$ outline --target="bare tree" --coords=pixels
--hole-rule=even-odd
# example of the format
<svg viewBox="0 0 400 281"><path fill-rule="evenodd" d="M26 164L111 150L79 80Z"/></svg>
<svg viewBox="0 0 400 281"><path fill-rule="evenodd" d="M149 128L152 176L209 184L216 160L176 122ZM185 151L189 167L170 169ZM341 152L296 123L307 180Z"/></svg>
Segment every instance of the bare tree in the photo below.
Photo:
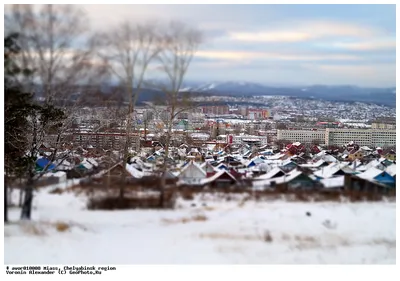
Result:
<svg viewBox="0 0 400 281"><path fill-rule="evenodd" d="M319 139L313 139L311 142L311 144L319 146L321 142Z"/></svg>
<svg viewBox="0 0 400 281"><path fill-rule="evenodd" d="M6 19L6 29L11 30L20 34L21 55L19 59L21 67L34 70L34 75L25 76L24 84L30 88L35 84L40 84L42 94L47 104L61 103L65 105L70 95L77 93L79 84L89 84L99 74L94 70L98 70L93 60L93 45L88 41L84 41L90 32L88 19L83 11L73 5L12 5Z"/></svg>
<svg viewBox="0 0 400 281"><path fill-rule="evenodd" d="M70 127L76 115L77 110L88 91L96 90L98 83L105 74L103 63L95 62L93 56L94 46L90 39L90 27L85 12L73 5L11 5L6 17L6 30L20 33L19 42L21 49L18 61L21 68L33 70L33 75L22 75L22 83L28 92L34 92L43 98L45 104L55 106L64 110L66 117L63 122L63 128L60 133L65 133L66 129ZM55 146L61 145L56 143Z"/></svg>
<svg viewBox="0 0 400 281"><path fill-rule="evenodd" d="M286 145L292 143L291 141L284 139L277 139L275 142L275 143L278 147L279 150L280 148L280 150L285 148Z"/></svg>
<svg viewBox="0 0 400 281"><path fill-rule="evenodd" d="M277 123L276 125L276 129L281 130L286 130L287 129L287 125L283 123Z"/></svg>
<svg viewBox="0 0 400 281"><path fill-rule="evenodd" d="M112 29L108 32L96 36L95 41L98 47L98 55L107 65L112 75L114 75L125 89L125 93L128 101L128 111L126 115L126 139L123 152L124 165L127 161L131 139L132 121L134 117L134 109L138 98L142 90L146 72L150 63L160 51L160 46L156 32L155 25L147 24L135 24L128 22L124 23ZM122 183L120 191L120 197L124 198L124 188Z"/></svg>
<svg viewBox="0 0 400 281"><path fill-rule="evenodd" d="M68 118L64 119L62 134L72 123L76 109L71 104L78 106L80 98L87 89L86 85L90 85L101 76L102 68L93 63L93 47L85 39L90 31L87 19L83 11L73 5L11 5L6 15L6 31L20 33L19 40L21 51L18 57L18 63L22 69L29 69L33 71L33 75L24 75L20 77L27 92L35 92L44 99L44 104L56 106L62 108Z"/></svg>
<svg viewBox="0 0 400 281"><path fill-rule="evenodd" d="M190 101L190 93L183 93L180 91L192 59L202 41L202 35L200 31L192 28L180 22L171 22L164 31L163 35L162 46L163 47L156 60L160 63L159 68L166 77L167 83L161 85L161 89L165 95L165 98L168 111L167 130L167 141L165 149L166 157L168 157L169 147L169 143L171 136L173 122L178 115L183 112L195 107Z"/></svg>
<svg viewBox="0 0 400 281"><path fill-rule="evenodd" d="M160 88L165 95L165 99L168 112L165 122L167 127L165 150L165 161L162 169L160 205L163 206L164 201L164 193L166 181L166 173L169 157L171 137L174 119L181 113L188 110L194 106L190 101L190 93L181 93L181 89L190 64L202 41L202 33L198 30L190 27L180 22L173 21L163 29L162 36L162 49L156 58L159 64L158 68L165 76L167 82L159 85Z"/></svg>

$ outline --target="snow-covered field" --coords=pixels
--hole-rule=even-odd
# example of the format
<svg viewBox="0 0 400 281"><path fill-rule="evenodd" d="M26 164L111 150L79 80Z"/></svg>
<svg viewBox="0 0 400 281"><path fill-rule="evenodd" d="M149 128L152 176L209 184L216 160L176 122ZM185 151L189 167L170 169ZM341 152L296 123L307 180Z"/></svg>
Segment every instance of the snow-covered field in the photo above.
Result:
<svg viewBox="0 0 400 281"><path fill-rule="evenodd" d="M10 264L262 264L348 264L377 263L392 264L396 263L395 203L293 203L281 201L271 202L254 202L248 201L243 204L236 200L224 201L212 197L191 201L178 201L179 209L172 210L85 211L85 199L69 193L54 195L42 190L35 198L32 222L17 222L20 213L18 209L11 208L10 216L15 222L5 226L5 263Z"/></svg>

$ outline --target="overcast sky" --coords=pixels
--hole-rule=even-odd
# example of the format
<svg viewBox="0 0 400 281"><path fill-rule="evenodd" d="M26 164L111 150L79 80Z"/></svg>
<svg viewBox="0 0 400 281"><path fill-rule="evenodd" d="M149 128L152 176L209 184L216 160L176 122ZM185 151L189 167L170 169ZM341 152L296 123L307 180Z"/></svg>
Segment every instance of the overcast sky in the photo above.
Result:
<svg viewBox="0 0 400 281"><path fill-rule="evenodd" d="M376 86L380 87L395 86L395 68L396 22L395 5L80 5L85 9L92 21L93 27L103 29L123 19L128 19L141 21L168 20L172 19L184 21L194 25L204 31L207 39L205 44L201 47L189 69L187 79L201 81L246 81L267 84L351 84L363 86Z"/></svg>

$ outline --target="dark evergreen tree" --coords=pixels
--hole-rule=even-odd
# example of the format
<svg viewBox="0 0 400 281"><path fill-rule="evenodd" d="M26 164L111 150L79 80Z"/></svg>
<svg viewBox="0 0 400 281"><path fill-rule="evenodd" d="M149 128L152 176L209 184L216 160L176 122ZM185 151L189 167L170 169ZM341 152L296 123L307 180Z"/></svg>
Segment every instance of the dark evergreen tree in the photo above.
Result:
<svg viewBox="0 0 400 281"><path fill-rule="evenodd" d="M4 142L5 148L5 162L4 205L4 221L8 222L8 204L7 199L9 180L16 177L21 177L26 167L27 162L24 158L24 154L27 146L27 137L26 133L27 123L27 117L32 108L32 94L22 92L22 87L19 82L18 76L25 75L29 75L30 71L26 69L20 69L13 59L20 53L20 48L18 45L18 34L13 33L4 38L4 80L5 122L4 126L5 130L5 138Z"/></svg>
<svg viewBox="0 0 400 281"><path fill-rule="evenodd" d="M11 179L22 178L26 179L25 194L21 215L21 219L30 219L32 206L33 193L35 182L48 170L48 166L44 168L42 172L38 174L35 170L38 150L45 134L57 132L65 118L64 112L60 109L48 104L36 104L33 99L33 94L23 91L26 90L19 82L22 76L33 75L33 71L26 69L21 69L17 64L15 58L21 50L18 44L18 34L10 34L5 39L4 63L5 105L5 162L4 215L5 222L8 221L7 203L8 186ZM56 159L56 152L51 155L49 164Z"/></svg>
<svg viewBox="0 0 400 281"><path fill-rule="evenodd" d="M43 141L43 136L51 131L55 131L62 126L65 115L62 110L48 104L40 105L36 104L32 104L29 113L30 125L28 147L27 153L21 159L26 170L26 176L27 180L25 190L25 194L21 212L21 219L26 220L30 220L32 207L33 194L35 182L49 170L51 164L53 163L57 156L57 149L51 155L47 165L38 173L36 170L36 163L38 151L40 146ZM58 138L60 138L61 134L58 134Z"/></svg>

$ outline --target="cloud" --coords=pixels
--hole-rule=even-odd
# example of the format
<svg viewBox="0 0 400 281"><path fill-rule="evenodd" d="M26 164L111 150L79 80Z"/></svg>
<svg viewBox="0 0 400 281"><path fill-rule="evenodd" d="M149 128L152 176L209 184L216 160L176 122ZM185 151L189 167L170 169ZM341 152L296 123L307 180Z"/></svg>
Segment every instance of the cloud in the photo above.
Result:
<svg viewBox="0 0 400 281"><path fill-rule="evenodd" d="M222 79L242 79L263 82L266 77L273 82L285 82L289 81L309 83L350 82L361 84L383 83L393 84L395 80L395 5L217 5L80 5L88 14L93 29L103 31L124 20L147 23L155 21L161 24L171 19L180 20L196 27L204 32L205 40L189 69L193 76L201 76L206 80L218 77Z"/></svg>
<svg viewBox="0 0 400 281"><path fill-rule="evenodd" d="M339 65L317 64L311 64L302 66L316 73L325 79L329 78L333 83L345 83L365 85L376 86L385 86L393 84L393 81L395 81L396 72L396 68L395 64L383 64L375 65L377 64L361 65Z"/></svg>
<svg viewBox="0 0 400 281"><path fill-rule="evenodd" d="M234 61L199 61L201 62L192 63L194 64L190 65L189 69L205 69L203 68L216 69L224 69L238 66L238 63Z"/></svg>
<svg viewBox="0 0 400 281"><path fill-rule="evenodd" d="M324 62L300 63L291 61L279 62L272 62L267 64L258 62L250 63L244 63L233 61L226 63L203 63L199 64L195 63L189 67L188 79L209 80L211 74L213 80L244 80L258 82L264 84L274 83L307 85L314 84L325 84L329 85L340 84L347 84L376 87L386 87L393 84L395 80L395 66L390 64L382 64L378 66L373 64L363 65L357 65L353 64L345 65L340 65L328 64ZM228 72L223 70L229 69Z"/></svg>
<svg viewBox="0 0 400 281"><path fill-rule="evenodd" d="M329 21L311 21L299 26L299 30L306 30L312 34L317 37L343 36L358 37L369 37L374 36L380 33L381 31L373 27L367 26L362 26L357 24Z"/></svg>
<svg viewBox="0 0 400 281"><path fill-rule="evenodd" d="M340 54L324 55L318 54L314 54L306 53L308 54L295 53L273 52L259 52L237 51L220 51L205 50L201 51L198 51L195 56L202 58L226 60L237 61L260 60L276 60L299 61L311 61L334 60L359 60L360 58L356 56L352 55Z"/></svg>
<svg viewBox="0 0 400 281"><path fill-rule="evenodd" d="M228 60L239 61L257 58L257 53L253 53L244 51L199 51L195 54L195 58L196 57L211 59L217 59Z"/></svg>
<svg viewBox="0 0 400 281"><path fill-rule="evenodd" d="M314 65L313 67L318 69L324 71L332 73L341 74L351 75L355 75L359 76L361 72L364 75L372 75L376 74L376 66L366 65Z"/></svg>
<svg viewBox="0 0 400 281"><path fill-rule="evenodd" d="M302 32L297 32L284 31L280 32L254 32L256 33L246 32L237 33L233 32L228 34L231 40L243 41L254 42L294 42L308 40L312 38L309 34Z"/></svg>
<svg viewBox="0 0 400 281"><path fill-rule="evenodd" d="M239 32L228 32L228 39L232 40L250 42L296 42L307 41L320 38L339 37L368 38L381 34L382 32L375 28L354 24L329 21L304 21L299 23L293 22L284 24L283 27L275 28L267 28L259 31Z"/></svg>
<svg viewBox="0 0 400 281"><path fill-rule="evenodd" d="M394 39L390 40L379 41L357 42L340 42L329 44L330 47L341 49L360 51L384 50L389 49L395 49L396 47L396 41L397 40Z"/></svg>
<svg viewBox="0 0 400 281"><path fill-rule="evenodd" d="M183 4L164 4L150 5L146 4L136 5L131 4L119 5L102 5L84 4L79 6L86 11L93 24L93 28L98 29L108 28L110 25L114 25L126 20L134 22L150 22L154 21L163 22L174 20L182 21L199 28L205 32L220 31L245 27L248 28L253 26L254 18L254 5L211 5L193 4L189 5ZM240 21L232 20L240 17Z"/></svg>

